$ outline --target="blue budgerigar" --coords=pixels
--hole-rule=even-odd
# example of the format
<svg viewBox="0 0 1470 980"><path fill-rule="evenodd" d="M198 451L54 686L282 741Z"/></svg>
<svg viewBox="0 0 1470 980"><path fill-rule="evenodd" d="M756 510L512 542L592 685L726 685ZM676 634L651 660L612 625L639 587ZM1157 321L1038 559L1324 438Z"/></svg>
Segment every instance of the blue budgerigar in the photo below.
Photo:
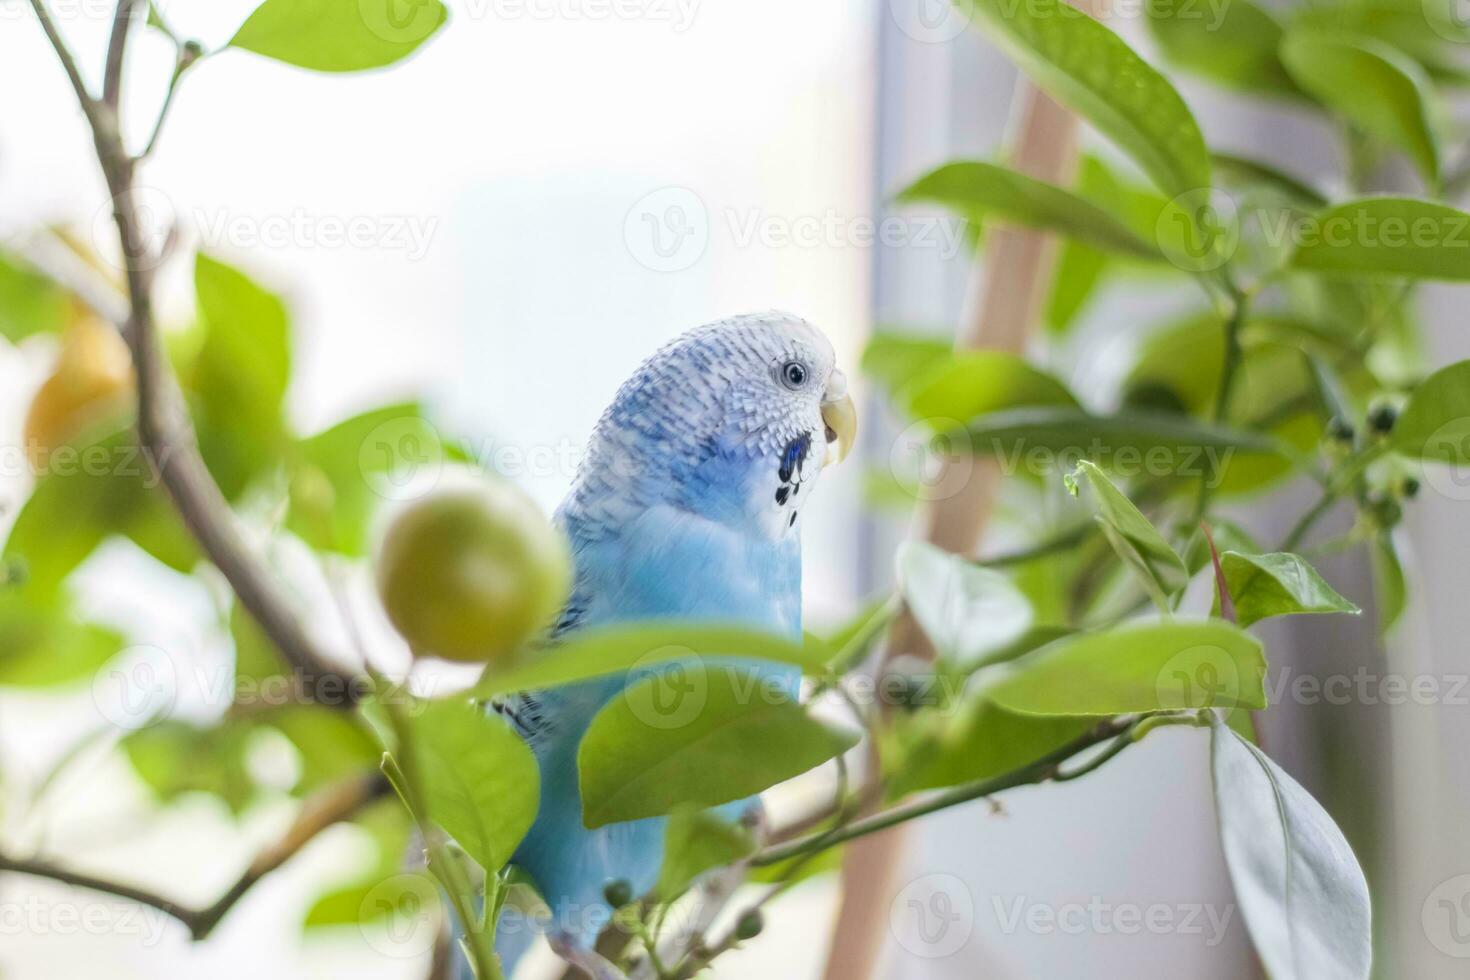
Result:
<svg viewBox="0 0 1470 980"><path fill-rule="evenodd" d="M731 318L692 330L657 351L625 382L595 428L587 454L555 519L570 541L576 570L574 590L556 629L558 637L586 627L636 620L675 619L745 625L799 638L801 634L801 516L823 467L845 455L854 440L855 412L831 345L819 330L795 316L775 312ZM512 861L534 880L553 916L547 935L561 954L593 970L597 959L589 952L607 912L603 891L610 881L625 880L636 896L653 888L662 862L665 818L651 818L590 829L583 826L577 772L577 745L594 715L627 684L627 677L612 677L548 691L522 694L496 706L531 744L540 765L542 797L535 824ZM795 669L767 666L794 693L798 681Z"/></svg>

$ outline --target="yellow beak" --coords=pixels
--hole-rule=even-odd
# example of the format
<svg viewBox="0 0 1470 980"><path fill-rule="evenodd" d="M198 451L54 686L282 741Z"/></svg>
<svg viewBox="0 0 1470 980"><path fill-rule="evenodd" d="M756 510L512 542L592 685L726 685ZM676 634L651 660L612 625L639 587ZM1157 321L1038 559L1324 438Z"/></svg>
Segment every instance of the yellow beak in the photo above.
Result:
<svg viewBox="0 0 1470 980"><path fill-rule="evenodd" d="M826 429L827 446L824 465L839 463L848 455L855 441L857 428L857 416L854 402L846 392L845 385L840 390L841 394L834 398L824 399L820 408Z"/></svg>

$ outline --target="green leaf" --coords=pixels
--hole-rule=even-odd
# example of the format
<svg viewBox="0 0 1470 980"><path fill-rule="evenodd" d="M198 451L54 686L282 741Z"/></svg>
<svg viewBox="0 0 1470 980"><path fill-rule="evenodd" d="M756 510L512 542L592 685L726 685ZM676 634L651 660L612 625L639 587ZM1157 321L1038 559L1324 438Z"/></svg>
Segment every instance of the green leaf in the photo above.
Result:
<svg viewBox="0 0 1470 980"><path fill-rule="evenodd" d="M1182 559L1168 542L1128 498L1106 476L1098 466L1088 461L1082 461L1067 483L1075 492L1078 476L1084 477L1094 491L1099 519L1128 545L1145 575L1157 583L1166 595L1182 587L1188 580L1188 572Z"/></svg>
<svg viewBox="0 0 1470 980"><path fill-rule="evenodd" d="M1379 633L1386 634L1397 622L1407 606L1407 590L1403 568L1390 532L1384 531L1374 538L1370 550L1374 582Z"/></svg>
<svg viewBox="0 0 1470 980"><path fill-rule="evenodd" d="M1259 433L1194 422L1175 415L1131 410L1100 417L1079 409L1060 407L1011 409L982 416L968 425L968 450L974 454L1002 456L1007 467L1045 473L1055 472L1054 465L1034 470L1025 457L1035 451L1051 458L1095 456L1120 469L1143 466L1148 475L1200 475L1189 470L1216 462L1228 452L1235 455L1290 456L1289 448L1277 440Z"/></svg>
<svg viewBox="0 0 1470 980"><path fill-rule="evenodd" d="M967 700L956 717L940 719L938 730L921 739L907 749L899 751L891 764L888 793L894 800L912 792L942 788L1001 775L1016 770L1078 738L1095 724L1095 719L1017 713L998 706L983 691Z"/></svg>
<svg viewBox="0 0 1470 980"><path fill-rule="evenodd" d="M1073 240L1066 240L1059 249L1043 317L1049 330L1058 334L1065 333L1075 322L1101 285L1108 262L1107 256L1092 247Z"/></svg>
<svg viewBox="0 0 1470 980"><path fill-rule="evenodd" d="M1224 183L1243 187L1258 186L1271 190L1287 200L1304 207L1314 210L1324 207L1328 204L1327 198L1305 182L1269 164L1239 156L1221 153L1213 153L1212 158L1216 175Z"/></svg>
<svg viewBox="0 0 1470 980"><path fill-rule="evenodd" d="M412 468L437 466L445 459L444 447L434 427L425 418L417 403L401 403L378 408L352 417L301 441L292 467L287 527L314 548L359 557L367 555L370 524L384 497L374 490L374 481L390 479L390 471L409 472Z"/></svg>
<svg viewBox="0 0 1470 980"><path fill-rule="evenodd" d="M953 345L949 339L914 335L886 330L881 330L869 338L862 355L861 368L863 374L874 380L892 395L898 391L931 366L953 355Z"/></svg>
<svg viewBox="0 0 1470 980"><path fill-rule="evenodd" d="M811 717L767 679L726 666L706 665L656 674L632 686L608 703L593 719L578 750L578 764L584 823L590 829L611 823L670 813L680 805L713 806L743 799L814 768L855 745L859 737Z"/></svg>
<svg viewBox="0 0 1470 980"><path fill-rule="evenodd" d="M0 251L0 335L13 343L35 334L59 332L66 323L69 313L69 296L61 287L14 256Z"/></svg>
<svg viewBox="0 0 1470 980"><path fill-rule="evenodd" d="M192 396L203 457L227 498L234 499L256 475L278 464L287 443L283 403L290 375L290 344L288 316L281 300L233 268L202 253L196 258L195 285L199 310L205 329L203 342L185 380Z"/></svg>
<svg viewBox="0 0 1470 980"><path fill-rule="evenodd" d="M918 179L898 196L902 202L922 201L942 205L961 214L994 217L1013 224L1052 231L1089 243L1104 250L1146 259L1162 258L1156 246L1136 235L1110 213L1076 194L1001 166L975 161L948 163Z"/></svg>
<svg viewBox="0 0 1470 980"><path fill-rule="evenodd" d="M182 571L192 567L198 553L155 479L146 459L140 454L129 431L119 431L87 446L67 447L50 455L47 465L11 529L3 553L4 560L24 563L27 578L17 591L28 602L46 604L55 601L66 578L111 535L128 535L153 556Z"/></svg>
<svg viewBox="0 0 1470 980"><path fill-rule="evenodd" d="M1470 361L1459 361L1433 373L1415 388L1392 429L1391 443L1393 450L1411 458L1457 466L1470 466Z"/></svg>
<svg viewBox="0 0 1470 980"><path fill-rule="evenodd" d="M755 850L755 840L751 830L709 811L682 807L673 813L668 820L665 836L663 859L655 891L660 901L668 902L684 893L699 876L712 869L729 865L750 855Z"/></svg>
<svg viewBox="0 0 1470 980"><path fill-rule="evenodd" d="M1368 133L1403 149L1431 186L1439 181L1439 143L1436 131L1440 117L1431 82L1420 67L1400 51L1380 41L1307 28L1290 29L1280 45L1281 58L1297 83L1314 97Z"/></svg>
<svg viewBox="0 0 1470 980"><path fill-rule="evenodd" d="M1299 229L1292 264L1297 269L1330 275L1349 276L1396 276L1470 282L1470 214L1433 202L1407 198L1378 197L1347 201L1317 215Z"/></svg>
<svg viewBox="0 0 1470 980"><path fill-rule="evenodd" d="M298 67L327 72L346 72L377 68L393 64L412 53L447 21L448 11L438 0L264 0L239 29L227 46L250 51Z"/></svg>
<svg viewBox="0 0 1470 980"><path fill-rule="evenodd" d="M1212 773L1220 832L1226 862L1247 928L1267 973L1275 980L1301 980L1367 978L1370 970L1372 925L1368 886L1357 860L1341 832L1321 805L1266 755L1217 721L1212 730Z"/></svg>
<svg viewBox="0 0 1470 980"><path fill-rule="evenodd" d="M268 723L280 731L294 746L300 758L301 772L293 792L304 794L339 781L354 774L375 769L380 757L379 746L365 722L356 714L314 705L292 704L277 707L266 700L266 706L274 708L267 717ZM236 698L248 704L249 698L240 692Z"/></svg>
<svg viewBox="0 0 1470 980"><path fill-rule="evenodd" d="M1014 671L986 691L993 702L1012 711L1052 715L1111 715L1136 712L1207 707L1265 708L1265 658L1259 641L1233 625L1219 621L1189 622L1178 620L1121 626L1063 638L1013 663Z"/></svg>
<svg viewBox="0 0 1470 980"><path fill-rule="evenodd" d="M431 915L438 900L436 888L427 874L412 875L404 873L404 857L410 846L412 823L407 811L396 798L387 798L369 806L354 818L350 825L363 834L371 845L369 864L364 873L347 884L330 890L319 896L306 913L302 926L308 929L325 926L359 925L380 919L392 913L403 915L410 912Z"/></svg>
<svg viewBox="0 0 1470 980"><path fill-rule="evenodd" d="M1108 29L1062 0L1017 4L1002 0L964 0L962 6L973 13L977 24L1004 49L1043 90L1082 117L1134 159L1159 188L1170 196L1210 187L1210 159L1196 121L1173 86Z"/></svg>
<svg viewBox="0 0 1470 980"><path fill-rule="evenodd" d="M1169 62L1179 69L1205 77L1230 88L1263 95L1298 99L1305 98L1280 61L1278 47L1284 30L1270 13L1248 0L1234 0L1214 7L1183 0L1149 0L1146 9L1152 34Z"/></svg>
<svg viewBox="0 0 1470 980"><path fill-rule="evenodd" d="M0 594L0 687L49 687L91 679L102 666L124 646L123 637L114 630L80 621L65 607L31 604L12 594Z"/></svg>
<svg viewBox="0 0 1470 980"><path fill-rule="evenodd" d="M937 429L944 423L963 423L978 416L1001 410L1031 406L1077 406L1076 399L1059 380L1029 364L1022 355L996 350L959 352L933 364L900 393L899 398L912 418L931 421Z"/></svg>
<svg viewBox="0 0 1470 980"><path fill-rule="evenodd" d="M1246 554L1227 550L1221 557L1227 588L1234 604L1238 626L1245 627L1259 620L1275 616L1305 613L1359 613L1360 609L1329 586L1311 565L1298 555L1286 553ZM1219 600L1217 594L1213 615L1219 615Z"/></svg>
<svg viewBox="0 0 1470 980"><path fill-rule="evenodd" d="M187 722L167 720L129 733L121 743L135 772L153 792L160 802L169 803L188 793L205 793L219 797L237 817L256 796L256 787L247 763L253 724L243 720L230 720L215 726L199 726Z"/></svg>
<svg viewBox="0 0 1470 980"><path fill-rule="evenodd" d="M438 701L421 704L410 718L413 741L413 775L421 789L428 818L452 836L488 874L500 871L533 823L539 804L539 769L531 750L506 724L501 717L469 702Z"/></svg>
<svg viewBox="0 0 1470 980"><path fill-rule="evenodd" d="M578 631L567 641L534 654L535 660L517 668L487 672L472 693L479 700L510 692L548 688L600 676L614 674L678 660L735 657L797 665L806 673L820 673L830 653L822 643L810 641L800 644L775 635L738 627L712 626L651 621Z"/></svg>
<svg viewBox="0 0 1470 980"><path fill-rule="evenodd" d="M1034 613L1028 600L1004 574L975 564L925 542L910 541L901 546L897 556L897 579L907 607L938 653L944 660L961 665L981 660L1018 642L1033 625Z"/></svg>

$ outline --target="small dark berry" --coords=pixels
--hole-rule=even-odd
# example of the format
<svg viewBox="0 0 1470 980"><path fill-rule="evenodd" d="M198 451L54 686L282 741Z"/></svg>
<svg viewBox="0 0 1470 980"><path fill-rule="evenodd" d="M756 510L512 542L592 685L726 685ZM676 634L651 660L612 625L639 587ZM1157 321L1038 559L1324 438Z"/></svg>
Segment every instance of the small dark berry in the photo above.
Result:
<svg viewBox="0 0 1470 980"><path fill-rule="evenodd" d="M741 915L736 925L735 934L741 940L749 940L758 936L762 931L764 926L762 913L757 909L750 909Z"/></svg>
<svg viewBox="0 0 1470 980"><path fill-rule="evenodd" d="M1416 479L1411 477L1404 480L1401 487L1401 496L1406 499L1412 499L1416 497L1420 489L1420 482Z"/></svg>
<svg viewBox="0 0 1470 980"><path fill-rule="evenodd" d="M1368 414L1368 424L1377 434L1385 434L1391 431L1397 419L1397 410L1391 405L1383 403L1371 408Z"/></svg>
<svg viewBox="0 0 1470 980"><path fill-rule="evenodd" d="M1354 437L1354 427L1346 420L1334 415L1328 424L1327 431L1329 438L1335 441L1345 443L1351 443Z"/></svg>
<svg viewBox="0 0 1470 980"><path fill-rule="evenodd" d="M634 897L629 882L621 878L607 883L604 889L604 896L609 905L615 908L622 908L632 903Z"/></svg>

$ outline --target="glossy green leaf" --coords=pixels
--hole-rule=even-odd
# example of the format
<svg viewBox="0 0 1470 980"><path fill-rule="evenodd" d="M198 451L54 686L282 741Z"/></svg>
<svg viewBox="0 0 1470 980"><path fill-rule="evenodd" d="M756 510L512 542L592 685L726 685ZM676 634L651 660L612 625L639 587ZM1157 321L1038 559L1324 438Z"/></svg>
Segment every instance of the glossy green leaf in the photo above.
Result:
<svg viewBox="0 0 1470 980"><path fill-rule="evenodd" d="M1391 436L1393 450L1415 459L1458 466L1470 466L1470 361L1460 361L1436 371L1415 388L1395 424Z"/></svg>
<svg viewBox="0 0 1470 980"><path fill-rule="evenodd" d="M418 781L429 818L448 833L487 873L495 873L506 863L530 827L539 807L539 768L530 749L499 715L467 702L442 701L419 704L409 718L413 737L413 777Z"/></svg>
<svg viewBox="0 0 1470 980"><path fill-rule="evenodd" d="M1248 0L1232 0L1216 5L1184 0L1148 0L1146 10L1153 36L1172 66L1202 76L1227 87L1262 95L1300 99L1304 97L1279 60L1278 47L1284 30L1270 12Z"/></svg>
<svg viewBox="0 0 1470 980"><path fill-rule="evenodd" d="M529 663L512 669L488 671L473 691L475 697L483 699L511 692L553 687L581 680L691 658L744 658L796 665L809 674L821 671L830 652L821 642L808 641L801 644L774 635L742 628L671 623L665 621L628 624L578 632L565 642L536 653Z"/></svg>
<svg viewBox="0 0 1470 980"><path fill-rule="evenodd" d="M961 7L973 13L975 23L994 39L1044 91L1077 113L1129 155L1168 197L1210 187L1210 159L1197 123L1174 87L1107 28L1062 0L1017 4L1002 0L963 0Z"/></svg>
<svg viewBox="0 0 1470 980"><path fill-rule="evenodd" d="M1167 595L1181 588L1188 579L1188 573L1182 559L1164 537L1127 497L1112 483L1097 465L1083 460L1067 482L1069 487L1076 493L1080 478L1085 479L1093 491L1099 519L1125 543L1136 557L1143 573L1154 580Z"/></svg>
<svg viewBox="0 0 1470 980"><path fill-rule="evenodd" d="M1034 614L1029 601L1004 574L981 566L925 542L911 541L902 544L897 557L898 588L911 613L941 658L959 665L980 660L1017 642L1033 626Z"/></svg>
<svg viewBox="0 0 1470 980"><path fill-rule="evenodd" d="M1301 228L1291 265L1302 270L1338 276L1395 276L1470 282L1470 214L1441 204L1409 198L1378 197L1344 202L1318 215Z"/></svg>
<svg viewBox="0 0 1470 980"><path fill-rule="evenodd" d="M14 343L34 334L60 331L67 321L69 310L68 295L62 288L18 258L0 251L0 336Z"/></svg>
<svg viewBox="0 0 1470 980"><path fill-rule="evenodd" d="M1217 721L1212 731L1212 776L1222 845L1237 900L1258 955L1272 980L1364 980L1370 973L1372 928L1369 890L1356 856L1329 814L1295 780L1259 750Z"/></svg>
<svg viewBox="0 0 1470 980"><path fill-rule="evenodd" d="M202 253L196 259L194 280L200 316L204 325L203 343L184 379L190 392L205 462L228 498L234 499L253 477L279 464L287 444L283 402L290 375L290 339L287 313L281 300L237 270Z"/></svg>
<svg viewBox="0 0 1470 980"><path fill-rule="evenodd" d="M1290 455L1288 448L1276 439L1257 433L1194 422L1176 415L1131 411L1099 416L1074 408L1043 407L995 412L978 418L968 426L970 452L1001 457L1012 471L1030 468L1026 458L1033 450L1054 458L1069 457L1076 459L1097 456L1110 464L1121 460L1121 467L1147 466L1149 475L1187 471L1226 454L1280 456Z"/></svg>
<svg viewBox="0 0 1470 980"><path fill-rule="evenodd" d="M931 421L936 428L944 428L946 423L964 423L976 417L1001 410L1032 406L1077 406L1076 399L1058 379L1032 366L1020 355L997 350L960 352L932 365L901 392L899 398L912 418Z"/></svg>
<svg viewBox="0 0 1470 980"><path fill-rule="evenodd" d="M952 356L954 347L949 339L881 330L870 337L864 349L861 362L862 372L885 388L892 396L931 366Z"/></svg>
<svg viewBox="0 0 1470 980"><path fill-rule="evenodd" d="M1305 28L1288 31L1281 44L1281 57L1292 77L1302 88L1366 132L1402 149L1432 186L1439 179L1439 116L1432 85L1421 67L1395 48L1373 39Z"/></svg>
<svg viewBox="0 0 1470 980"><path fill-rule="evenodd" d="M181 721L166 720L129 733L121 744L135 772L162 803L170 803L187 794L204 793L218 797L238 817L256 796L257 788L249 770L248 757L254 725L246 720L229 720L215 726L201 726Z"/></svg>
<svg viewBox="0 0 1470 980"><path fill-rule="evenodd" d="M899 194L899 201L936 203L964 215L979 215L1012 224L1052 231L1084 241L1104 250L1146 259L1160 259L1158 249L1150 242L1140 238L1108 212L1074 193L998 165L975 161L947 163L919 179Z"/></svg>
<svg viewBox="0 0 1470 980"><path fill-rule="evenodd" d="M750 855L755 850L755 839L750 829L734 823L710 811L683 807L671 814L666 828L662 863L655 892L661 901L670 901L684 893L699 876L712 869L729 865Z"/></svg>
<svg viewBox="0 0 1470 980"><path fill-rule="evenodd" d="M588 827L670 813L681 805L714 806L746 798L822 764L856 744L858 736L817 720L768 681L725 665L709 665L655 674L631 686L595 715L578 749L578 765L584 824Z"/></svg>
<svg viewBox="0 0 1470 980"><path fill-rule="evenodd" d="M230 41L228 46L249 51L296 66L324 72L343 72L377 68L392 64L411 54L446 22L449 13L438 0L266 0L249 17Z"/></svg>
<svg viewBox="0 0 1470 980"><path fill-rule="evenodd" d="M1209 707L1265 708L1265 659L1260 643L1238 627L1219 621L1197 622L1177 620L1127 625L1063 638L1012 664L1013 672L986 691L995 704L1013 711L1053 715L1109 715L1147 711Z"/></svg>
<svg viewBox="0 0 1470 980"><path fill-rule="evenodd" d="M956 717L941 717L936 730L893 759L888 792L895 799L912 792L942 788L1001 775L1016 770L1078 738L1095 724L1095 719L1017 713L998 706L982 692L968 699Z"/></svg>
<svg viewBox="0 0 1470 980"><path fill-rule="evenodd" d="M1311 565L1298 555L1287 553L1244 554L1234 551L1226 551L1220 556L1227 587L1235 607L1237 624L1243 627L1268 617L1306 613L1359 613L1360 609L1329 586ZM1219 601L1217 596L1213 615L1218 615Z"/></svg>

